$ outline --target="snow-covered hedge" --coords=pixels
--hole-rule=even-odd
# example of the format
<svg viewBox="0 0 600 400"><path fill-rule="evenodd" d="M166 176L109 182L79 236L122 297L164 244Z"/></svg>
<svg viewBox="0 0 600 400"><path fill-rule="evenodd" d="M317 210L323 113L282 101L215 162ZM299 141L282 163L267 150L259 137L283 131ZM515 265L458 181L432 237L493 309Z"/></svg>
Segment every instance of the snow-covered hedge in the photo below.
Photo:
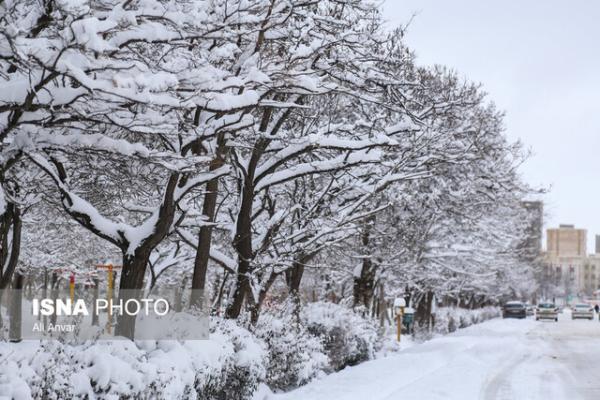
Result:
<svg viewBox="0 0 600 400"><path fill-rule="evenodd" d="M272 390L287 390L304 384L321 374L329 368L329 360L325 352L323 341L309 333L307 329L295 319L287 306L277 310L273 310L262 315L254 331L256 335L266 343L268 354L266 383Z"/></svg>
<svg viewBox="0 0 600 400"><path fill-rule="evenodd" d="M109 399L126 398L137 399L146 398L220 400L249 398L266 376L265 362L266 356L264 344L245 329L241 328L232 321L213 319L210 340L180 342L170 341L149 341L137 342L119 341L88 343L84 345L66 345L56 341L42 343L27 341L18 344L0 343L0 395L13 399L67 399L74 398Z"/></svg>
<svg viewBox="0 0 600 400"><path fill-rule="evenodd" d="M379 344L379 336L377 330L377 322L364 317L350 309L337 304L324 302L308 303L302 310L301 317L302 323L312 335L319 337L324 343L325 352L329 359L330 370L336 371L348 366L355 365L373 358Z"/></svg>
<svg viewBox="0 0 600 400"><path fill-rule="evenodd" d="M211 322L211 331L210 340L187 342L192 343L197 347L193 353L196 361L194 367L196 374L195 387L200 400L226 400L236 398L241 399L250 398L260 382L264 381L266 376L265 362L267 355L263 342L259 340L247 330L239 326L233 321L214 318ZM214 355L226 355L217 359L206 360L207 353L217 339L220 343L220 347L224 353L218 352ZM208 374L206 368L212 366L212 372Z"/></svg>
<svg viewBox="0 0 600 400"><path fill-rule="evenodd" d="M212 400L249 399L260 383L266 383L274 390L288 390L306 383L319 375L363 362L374 357L381 344L376 322L338 304L320 302L305 305L297 317L285 306L265 311L252 331L242 328L238 322L216 318L211 319L211 334L209 340L180 342L172 341L102 341L77 345L65 344L58 341L41 342L27 341L18 344L0 343L0 395L13 399L70 399L74 398L109 399L125 398L130 399L155 398Z"/></svg>
<svg viewBox="0 0 600 400"><path fill-rule="evenodd" d="M497 307L486 307L473 310L455 307L443 307L436 310L435 316L434 333L443 334L452 333L458 329L467 327L494 318L501 316L501 309Z"/></svg>

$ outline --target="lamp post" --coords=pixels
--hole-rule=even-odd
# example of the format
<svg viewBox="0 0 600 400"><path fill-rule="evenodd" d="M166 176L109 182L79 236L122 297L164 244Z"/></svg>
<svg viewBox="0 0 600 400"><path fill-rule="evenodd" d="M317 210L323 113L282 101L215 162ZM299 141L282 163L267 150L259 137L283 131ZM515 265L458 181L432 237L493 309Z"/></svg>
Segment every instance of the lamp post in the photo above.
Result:
<svg viewBox="0 0 600 400"><path fill-rule="evenodd" d="M404 298L403 297L399 297L394 300L394 306L393 306L395 314L397 326L397 341L400 342L401 340L401 333L403 316L404 312L404 308L406 307L406 302Z"/></svg>

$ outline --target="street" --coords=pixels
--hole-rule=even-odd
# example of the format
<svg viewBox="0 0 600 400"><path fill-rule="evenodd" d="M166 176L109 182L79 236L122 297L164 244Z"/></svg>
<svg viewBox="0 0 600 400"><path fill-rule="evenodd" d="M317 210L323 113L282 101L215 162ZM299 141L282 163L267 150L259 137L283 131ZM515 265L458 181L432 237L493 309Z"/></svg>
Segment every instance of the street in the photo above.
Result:
<svg viewBox="0 0 600 400"><path fill-rule="evenodd" d="M537 321L530 317L526 320L496 319L409 348L396 355L362 364L327 376L306 386L285 394L267 395L259 400L327 400L331 399L350 400L360 399L377 400L413 399L417 400L444 399L472 399L491 400L508 399L547 400L574 399L595 400L600 398L600 326L599 320L571 320L570 312L559 314L559 322Z"/></svg>

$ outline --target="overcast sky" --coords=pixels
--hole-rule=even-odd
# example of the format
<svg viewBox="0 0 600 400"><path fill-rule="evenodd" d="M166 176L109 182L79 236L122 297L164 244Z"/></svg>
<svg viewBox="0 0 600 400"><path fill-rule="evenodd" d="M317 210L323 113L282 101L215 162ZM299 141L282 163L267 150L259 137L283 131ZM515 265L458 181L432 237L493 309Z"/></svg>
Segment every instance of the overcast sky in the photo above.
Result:
<svg viewBox="0 0 600 400"><path fill-rule="evenodd" d="M408 29L405 41L416 51L419 64L443 64L453 68L471 80L483 84L490 97L506 114L507 136L514 140L519 139L534 153L521 170L525 180L531 184L550 188L550 193L544 197L546 215L545 228L567 222L588 229L588 252L594 252L593 239L595 234L600 234L600 34L600 2L584 0L538 0L520 1L514 0L492 1L469 0L387 0L384 5L386 19L393 25L405 24L416 14Z"/></svg>

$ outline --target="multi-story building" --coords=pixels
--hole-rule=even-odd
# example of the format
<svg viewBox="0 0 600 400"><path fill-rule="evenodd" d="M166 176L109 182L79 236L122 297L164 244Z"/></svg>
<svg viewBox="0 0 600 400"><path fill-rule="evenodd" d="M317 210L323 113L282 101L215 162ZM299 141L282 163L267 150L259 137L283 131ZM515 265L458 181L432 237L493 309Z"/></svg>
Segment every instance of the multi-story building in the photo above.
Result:
<svg viewBox="0 0 600 400"><path fill-rule="evenodd" d="M587 230L583 229L577 229L572 225L561 224L558 228L553 228L547 229L547 253L549 257L585 257L587 254Z"/></svg>
<svg viewBox="0 0 600 400"><path fill-rule="evenodd" d="M557 228L547 229L547 248L545 260L546 268L546 277L557 286L562 288L566 295L590 294L600 287L600 239L596 235L596 243L595 254L587 255L587 230L574 228L574 225L561 225Z"/></svg>
<svg viewBox="0 0 600 400"><path fill-rule="evenodd" d="M587 294L591 294L600 288L600 255L596 249L596 253L588 256L585 265L584 263L582 286L583 291Z"/></svg>

